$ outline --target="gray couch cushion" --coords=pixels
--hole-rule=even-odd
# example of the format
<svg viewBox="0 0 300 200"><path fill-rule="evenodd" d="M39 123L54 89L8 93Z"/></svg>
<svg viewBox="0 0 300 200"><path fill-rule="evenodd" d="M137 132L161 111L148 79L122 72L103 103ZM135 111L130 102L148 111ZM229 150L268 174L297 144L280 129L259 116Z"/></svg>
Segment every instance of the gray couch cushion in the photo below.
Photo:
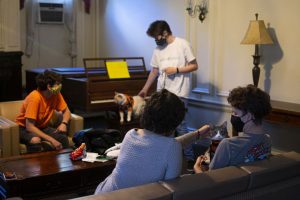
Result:
<svg viewBox="0 0 300 200"><path fill-rule="evenodd" d="M300 193L300 176L296 176L298 177L287 179L283 181L282 181L271 183L262 187L260 187L248 190L245 192L240 193L236 194L223 198L220 199L225 200L254 200L252 199L259 200L270 200L268 199L275 200L295 199L299 199Z"/></svg>
<svg viewBox="0 0 300 200"><path fill-rule="evenodd" d="M293 152L284 153L279 155L273 156L270 158L265 160L253 162L252 163L240 165L240 168L246 171L250 176L250 180L248 189L260 187L269 184L296 176L300 176L300 154Z"/></svg>
<svg viewBox="0 0 300 200"><path fill-rule="evenodd" d="M207 199L216 199L230 194L235 193L246 191L248 183L248 174L242 170L237 167L225 167L227 168L217 169L212 171L199 174L191 175L184 176L178 179L172 180L173 181L162 182L163 185L171 191L173 191L173 199Z"/></svg>
<svg viewBox="0 0 300 200"><path fill-rule="evenodd" d="M156 200L171 200L172 198L172 193L161 185L162 184L156 183L150 183L152 184L147 184L145 185L122 189L111 192L106 193L99 195L92 195L80 198L77 198L77 200L83 199L86 200L116 200L122 200L126 199L135 200L149 199Z"/></svg>

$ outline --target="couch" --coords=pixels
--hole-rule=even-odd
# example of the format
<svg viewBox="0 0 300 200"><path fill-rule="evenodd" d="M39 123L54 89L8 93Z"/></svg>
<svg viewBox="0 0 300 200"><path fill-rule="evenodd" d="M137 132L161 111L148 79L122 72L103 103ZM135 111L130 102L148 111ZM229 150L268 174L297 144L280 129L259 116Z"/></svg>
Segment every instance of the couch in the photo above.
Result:
<svg viewBox="0 0 300 200"><path fill-rule="evenodd" d="M191 200L196 199L224 199L228 200L233 199L257 199L261 200L272 199L300 199L300 154L295 152L288 152L272 156L266 160L258 161L247 164L243 164L239 166L232 166L207 172L200 174L186 175L172 180L149 184L115 191L99 195L91 195L75 199L78 200L100 200L133 199L148 199L167 200L172 199L176 200L187 199Z"/></svg>
<svg viewBox="0 0 300 200"><path fill-rule="evenodd" d="M19 143L19 126L14 122L16 117L18 114L21 107L23 100L17 101L0 102L0 157L5 157L17 155L27 153L27 149L25 145ZM75 132L83 129L83 117L73 114L71 114L70 126L68 133L70 144L72 144L72 137Z"/></svg>

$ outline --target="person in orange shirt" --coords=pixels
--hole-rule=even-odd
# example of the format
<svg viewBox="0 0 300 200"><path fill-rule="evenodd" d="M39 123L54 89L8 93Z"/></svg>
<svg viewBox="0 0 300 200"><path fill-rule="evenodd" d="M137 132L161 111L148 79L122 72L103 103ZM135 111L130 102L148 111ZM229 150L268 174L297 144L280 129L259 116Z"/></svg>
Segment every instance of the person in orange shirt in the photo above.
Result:
<svg viewBox="0 0 300 200"><path fill-rule="evenodd" d="M27 145L28 152L35 152L51 150L58 150L69 147L69 142L66 133L68 128L68 124L71 116L71 113L60 91L62 86L61 83L61 76L47 69L44 73L40 74L36 77L37 89L31 92L25 99L20 110L20 114L17 116L16 121L20 128L20 142Z"/></svg>

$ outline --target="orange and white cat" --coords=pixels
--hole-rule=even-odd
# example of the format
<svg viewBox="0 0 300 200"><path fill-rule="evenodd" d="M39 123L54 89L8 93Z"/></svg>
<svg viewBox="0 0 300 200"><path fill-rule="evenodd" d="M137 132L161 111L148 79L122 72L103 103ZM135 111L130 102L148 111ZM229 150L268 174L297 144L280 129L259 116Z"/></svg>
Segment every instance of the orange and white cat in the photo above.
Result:
<svg viewBox="0 0 300 200"><path fill-rule="evenodd" d="M134 117L139 117L142 112L143 109L145 104L145 100L142 97L138 96L132 96L122 93L115 92L114 100L115 102L119 107L120 122L123 123L124 121L124 114L127 113L127 122L130 122L133 116Z"/></svg>

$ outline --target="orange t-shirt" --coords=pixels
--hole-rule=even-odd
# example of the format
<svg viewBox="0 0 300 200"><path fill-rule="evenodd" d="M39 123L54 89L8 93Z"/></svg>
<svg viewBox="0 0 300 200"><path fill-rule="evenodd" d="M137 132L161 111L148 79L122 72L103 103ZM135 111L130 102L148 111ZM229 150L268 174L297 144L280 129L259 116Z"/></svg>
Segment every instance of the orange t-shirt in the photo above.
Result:
<svg viewBox="0 0 300 200"><path fill-rule="evenodd" d="M35 125L39 128L43 128L46 127L52 116L55 110L60 111L64 111L67 107L67 105L63 97L60 93L56 95L52 95L51 97L47 99L46 97L42 95L41 91L37 90L34 90L26 97L24 101L20 110L20 114L17 116L16 121L17 124L24 127L26 126L26 118L32 119L36 121Z"/></svg>

